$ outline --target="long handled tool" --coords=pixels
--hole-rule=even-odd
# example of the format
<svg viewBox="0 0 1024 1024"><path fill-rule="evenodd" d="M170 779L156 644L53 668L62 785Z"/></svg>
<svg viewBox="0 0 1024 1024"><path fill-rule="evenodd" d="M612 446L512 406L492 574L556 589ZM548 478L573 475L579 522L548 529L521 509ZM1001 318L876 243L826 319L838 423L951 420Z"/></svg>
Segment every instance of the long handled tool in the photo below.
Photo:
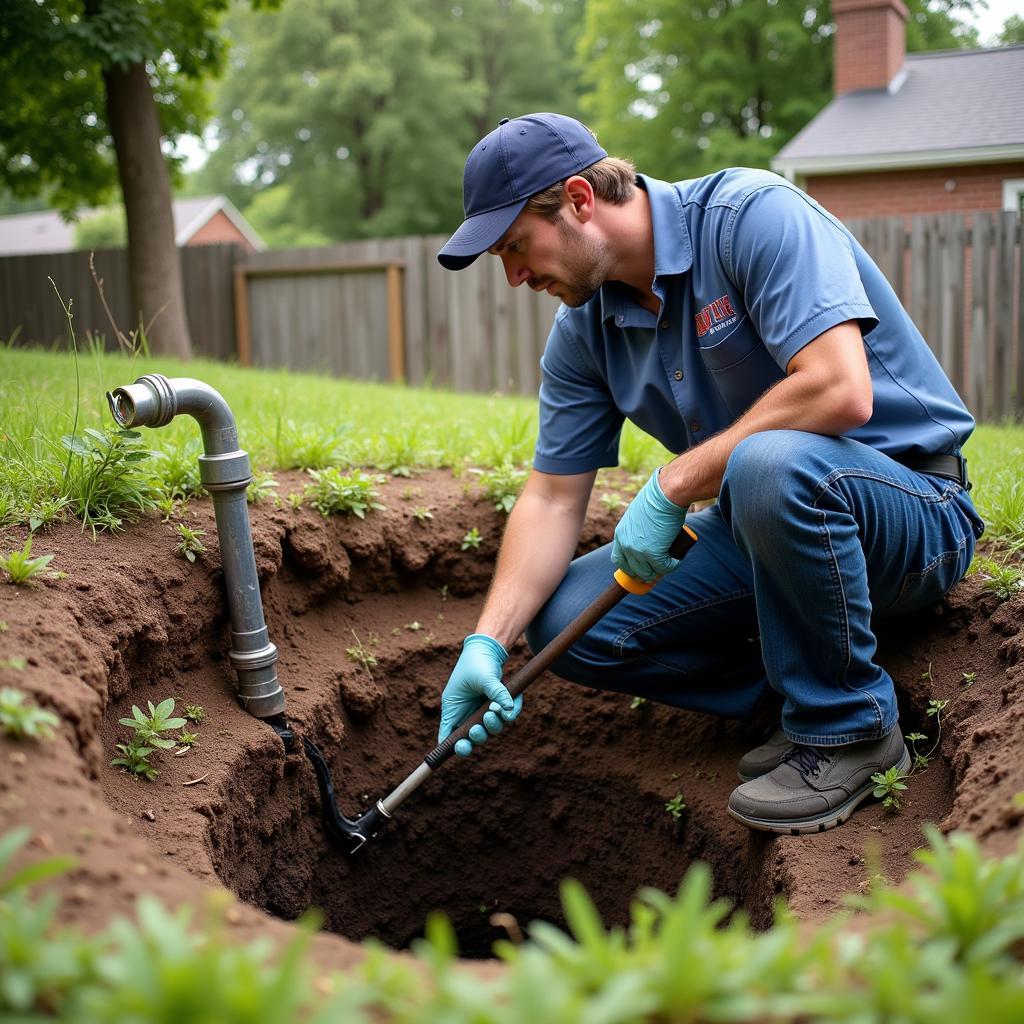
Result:
<svg viewBox="0 0 1024 1024"><path fill-rule="evenodd" d="M473 725L481 724L490 702L485 701L479 709L425 756L422 763L386 797L377 800L375 805L354 819L346 818L338 808L329 767L319 749L307 738L303 738L305 752L314 768L319 786L328 835L340 849L351 855L359 851L393 815L398 806L452 755L456 743L467 736ZM527 687L629 593L644 594L654 585L631 577L621 570L615 570L613 582L586 608L508 681L507 688L513 698L525 691ZM689 527L684 526L668 551L673 557L682 558L698 539Z"/></svg>

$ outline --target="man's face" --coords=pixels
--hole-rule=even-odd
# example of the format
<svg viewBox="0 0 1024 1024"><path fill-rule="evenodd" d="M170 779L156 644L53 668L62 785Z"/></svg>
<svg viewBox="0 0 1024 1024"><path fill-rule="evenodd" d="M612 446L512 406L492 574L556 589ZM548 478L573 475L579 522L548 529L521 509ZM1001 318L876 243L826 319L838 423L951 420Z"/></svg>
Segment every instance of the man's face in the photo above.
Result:
<svg viewBox="0 0 1024 1024"><path fill-rule="evenodd" d="M588 301L609 277L614 262L609 246L603 241L592 238L579 226L561 213L553 222L535 213L525 211L519 215L499 242L488 251L500 257L510 286L517 287L525 282L536 291L545 291L557 297L568 306L577 307Z"/></svg>

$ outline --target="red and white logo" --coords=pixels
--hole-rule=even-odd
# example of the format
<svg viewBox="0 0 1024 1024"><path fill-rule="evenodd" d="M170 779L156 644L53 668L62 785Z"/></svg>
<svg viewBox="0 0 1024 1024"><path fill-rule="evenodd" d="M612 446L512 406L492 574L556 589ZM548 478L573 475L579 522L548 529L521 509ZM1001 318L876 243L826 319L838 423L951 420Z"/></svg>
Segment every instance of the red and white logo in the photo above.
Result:
<svg viewBox="0 0 1024 1024"><path fill-rule="evenodd" d="M729 296L724 295L705 306L694 316L698 337L703 337L719 322L735 315Z"/></svg>

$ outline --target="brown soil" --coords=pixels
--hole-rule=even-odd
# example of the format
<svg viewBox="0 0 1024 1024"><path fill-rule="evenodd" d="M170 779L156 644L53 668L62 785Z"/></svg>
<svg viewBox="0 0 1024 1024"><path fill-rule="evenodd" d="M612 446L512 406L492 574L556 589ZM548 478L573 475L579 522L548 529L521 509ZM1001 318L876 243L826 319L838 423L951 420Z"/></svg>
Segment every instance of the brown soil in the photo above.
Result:
<svg viewBox="0 0 1024 1024"><path fill-rule="evenodd" d="M0 586L0 659L26 657L25 670L0 669L0 684L23 688L64 720L51 743L0 741L0 831L25 823L35 832L30 855L73 853L79 863L61 882L64 920L98 930L149 891L171 904L199 902L225 886L240 899L227 916L239 936L290 936L290 919L321 906L327 930L314 943L317 962L339 968L362 956L356 941L372 935L398 949L406 946L435 907L448 912L467 955L484 957L500 932L489 923L493 912L560 921L556 883L567 874L583 880L609 924L625 922L630 900L641 885L674 890L690 861L704 858L713 869L717 891L746 907L757 924L769 923L773 899L782 893L808 922L824 917L864 883L874 855L897 880L910 868L924 821L972 832L996 854L1015 846L1024 812L1011 798L1024 788L1024 762L1016 755L1024 728L1023 598L1001 605L970 579L935 611L883 626L880 658L898 682L904 731L934 732L926 702L950 697L940 757L911 785L901 814L866 804L842 828L814 837L771 838L745 831L724 812L740 754L764 736L769 723L740 725L654 705L631 709L629 697L586 690L546 676L527 694L527 709L514 731L464 762L449 763L405 803L382 836L353 860L326 842L313 768L299 752L286 756L277 735L235 703L215 531L209 501L192 501L188 521L206 532L207 551L193 566L176 552L174 530L154 516L118 535L92 538L67 525L38 538L34 547L68 576L24 587ZM262 504L250 511L265 605L292 724L328 754L343 811L351 817L400 783L435 743L439 695L463 637L473 627L500 537L501 517L464 482L437 471L383 486L385 510L361 521ZM198 746L180 756L160 755L156 782L141 782L109 765L131 706L171 696L206 708ZM581 551L608 540L614 524L597 488ZM485 539L478 551L460 551L461 537L475 525ZM679 792L688 806L676 822L663 805ZM359 645L377 661L367 668L346 653ZM298 475L284 475L280 493L302 486ZM420 523L411 512L426 505L435 518ZM513 669L527 658L522 646L513 653Z"/></svg>

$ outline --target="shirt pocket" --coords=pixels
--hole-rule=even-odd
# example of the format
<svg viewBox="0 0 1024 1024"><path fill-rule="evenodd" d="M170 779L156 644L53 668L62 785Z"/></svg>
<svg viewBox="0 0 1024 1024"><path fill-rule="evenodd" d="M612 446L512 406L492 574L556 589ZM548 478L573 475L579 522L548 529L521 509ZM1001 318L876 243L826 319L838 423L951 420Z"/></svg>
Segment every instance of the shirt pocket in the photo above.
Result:
<svg viewBox="0 0 1024 1024"><path fill-rule="evenodd" d="M702 360L729 411L737 417L743 413L772 385L784 377L784 373L774 361L761 340L749 327L749 319L745 319L730 331L700 339L699 349Z"/></svg>

